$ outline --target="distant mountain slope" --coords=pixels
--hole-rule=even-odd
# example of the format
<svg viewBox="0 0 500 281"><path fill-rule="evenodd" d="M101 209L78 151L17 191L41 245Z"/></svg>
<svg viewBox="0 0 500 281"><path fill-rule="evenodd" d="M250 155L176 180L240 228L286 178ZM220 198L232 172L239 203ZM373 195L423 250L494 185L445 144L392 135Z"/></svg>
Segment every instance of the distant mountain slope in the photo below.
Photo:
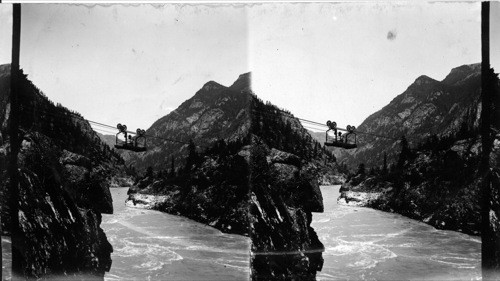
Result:
<svg viewBox="0 0 500 281"><path fill-rule="evenodd" d="M133 165L139 170L144 170L150 166L156 170L165 169L170 166L170 158L183 159L187 154L187 143L191 140L201 149L206 148L218 140L234 141L244 138L248 133L250 125L250 109L251 95L248 90L250 83L250 72L241 75L232 86L227 87L213 81L207 82L194 96L183 103L175 110L158 120L146 131L147 135L174 140L180 142L173 142L155 138L148 138L149 151L142 153L123 155L128 163Z"/></svg>
<svg viewBox="0 0 500 281"><path fill-rule="evenodd" d="M148 151L143 153L121 152L128 165L132 165L139 171L145 171L148 167L152 167L154 171L166 171L170 169L172 157L174 160L176 169L183 165L188 152L188 143L192 140L197 147L198 152L205 150L220 140L228 142L240 141L248 137L250 133L260 136L270 146L305 158L309 160L315 159L324 164L327 157L329 163L334 163L335 159L329 152L321 147L321 143L316 142L309 133L291 113L282 110L268 102L263 102L251 91L251 72L240 75L229 88L213 81L207 82L194 96L181 104L177 109L158 120L146 131L147 135L158 137L162 139L152 137L148 138ZM325 165L320 165L324 171L324 184L334 183L339 180L334 176L337 172L333 165L327 169ZM168 141L163 139L169 139L174 141Z"/></svg>
<svg viewBox="0 0 500 281"><path fill-rule="evenodd" d="M110 148L114 149L114 147L116 140L116 136L114 135L106 135L96 132L99 137L101 140L103 142L109 146Z"/></svg>
<svg viewBox="0 0 500 281"><path fill-rule="evenodd" d="M309 131L309 133L314 140L315 140L322 145L324 145L325 139L325 132L317 132Z"/></svg>
<svg viewBox="0 0 500 281"><path fill-rule="evenodd" d="M383 155L387 153L389 161L394 161L398 148L398 139L405 135L411 146L415 146L431 135L443 136L455 133L460 130L471 131L479 125L480 104L481 74L480 63L471 65L464 65L453 69L442 82L423 75L417 78L414 83L409 86L406 91L396 97L387 105L367 118L357 129L358 131L391 137L395 139L386 139L364 134L358 134L359 147L352 151L343 151L339 157L341 161L346 161L352 169L361 163L365 163L368 167L382 165Z"/></svg>

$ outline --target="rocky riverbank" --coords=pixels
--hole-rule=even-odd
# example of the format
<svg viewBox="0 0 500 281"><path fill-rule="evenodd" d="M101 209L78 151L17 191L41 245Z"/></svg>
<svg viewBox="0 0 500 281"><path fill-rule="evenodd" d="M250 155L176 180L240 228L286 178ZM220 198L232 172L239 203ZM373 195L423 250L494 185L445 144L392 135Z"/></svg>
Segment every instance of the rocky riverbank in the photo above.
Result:
<svg viewBox="0 0 500 281"><path fill-rule="evenodd" d="M395 199L395 192L392 187L388 187L384 190L374 191L360 191L355 188L351 190L343 190L338 200L339 204L350 206L365 207L373 208L378 210L400 214L416 220L418 220L433 226L438 229L451 230L462 232L473 235L480 235L479 222L481 222L474 219L477 218L478 206L474 206L475 200L471 198L474 194L477 195L478 189L472 190L467 194L462 194L458 201L450 202L434 210L424 210L422 205L418 201L425 200L424 196L408 189L403 192L409 192L405 199ZM395 200L398 200L399 206L395 204ZM413 199L408 198L413 196Z"/></svg>
<svg viewBox="0 0 500 281"><path fill-rule="evenodd" d="M249 235L248 205L248 165L241 153L223 156L211 155L199 160L198 167L185 172L174 178L147 176L128 189L129 196L126 202L127 206L157 210L177 215L181 215L216 228L224 232Z"/></svg>
<svg viewBox="0 0 500 281"><path fill-rule="evenodd" d="M198 179L188 187L162 180L153 181L146 185L149 179L145 179L136 186L129 189L129 197L126 204L132 207L152 209L185 216L227 232L246 235L252 238L252 279L257 280L273 278L282 279L292 278L299 279L314 279L317 271L321 270L323 262L322 253L325 249L311 226L312 212L323 212L322 196L318 184L319 172L315 165L304 162L295 155L267 147L262 143L255 143L244 147L235 154L225 159L217 157L205 157L200 170L190 177ZM232 173L232 179L227 177Z"/></svg>
<svg viewBox="0 0 500 281"><path fill-rule="evenodd" d="M449 149L415 151L406 161L402 162L401 167L385 174L371 175L367 173L358 173L341 186L338 202L342 204L370 207L384 211L398 213L413 219L421 221L440 229L452 230L474 235L480 235L480 204L479 206L481 176L477 173L478 157L478 142L474 139L456 141ZM497 153L500 146L495 145Z"/></svg>
<svg viewBox="0 0 500 281"><path fill-rule="evenodd" d="M24 135L19 156L20 174L19 197L19 224L22 243L18 249L22 259L22 275L32 278L51 278L63 275L86 279L102 279L105 272L110 270L112 248L100 226L102 213L113 213L112 201L106 181L106 167L94 164L86 157L61 149L45 136L34 131ZM3 235L10 235L10 211L7 203L10 197L6 190L8 182L2 182L0 190L2 201L2 224ZM0 157L5 164L7 148L4 144ZM7 176L5 169L2 176Z"/></svg>

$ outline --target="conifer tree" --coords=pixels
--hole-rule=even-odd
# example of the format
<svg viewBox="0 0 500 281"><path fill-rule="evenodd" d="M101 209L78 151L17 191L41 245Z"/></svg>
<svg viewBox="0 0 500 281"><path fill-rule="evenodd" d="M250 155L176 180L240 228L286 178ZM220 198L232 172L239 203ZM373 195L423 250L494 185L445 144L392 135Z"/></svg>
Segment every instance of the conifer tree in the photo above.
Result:
<svg viewBox="0 0 500 281"><path fill-rule="evenodd" d="M193 141L194 140L190 140L188 146L188 155L186 159L185 169L184 167L185 172L189 172L191 170L192 166L196 164L198 160L198 154L196 150L196 147Z"/></svg>
<svg viewBox="0 0 500 281"><path fill-rule="evenodd" d="M400 169L402 169L406 160L408 160L410 157L410 153L411 153L408 142L405 136L403 135L400 142L401 148L401 150L398 161L397 166Z"/></svg>
<svg viewBox="0 0 500 281"><path fill-rule="evenodd" d="M170 176L171 178L175 177L175 167L174 158L175 157L171 156L171 165L169 177Z"/></svg>
<svg viewBox="0 0 500 281"><path fill-rule="evenodd" d="M387 160L387 154L385 151L384 153L383 166L382 170L382 174L385 175L388 173Z"/></svg>

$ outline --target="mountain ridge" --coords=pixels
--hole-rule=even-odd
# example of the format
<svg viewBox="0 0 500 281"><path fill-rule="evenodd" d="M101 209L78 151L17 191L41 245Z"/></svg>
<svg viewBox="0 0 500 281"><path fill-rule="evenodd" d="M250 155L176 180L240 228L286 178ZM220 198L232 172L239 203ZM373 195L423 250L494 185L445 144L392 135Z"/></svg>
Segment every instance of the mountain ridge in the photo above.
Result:
<svg viewBox="0 0 500 281"><path fill-rule="evenodd" d="M245 91L250 85L250 72L239 76L237 80L229 87L224 86L214 81L207 82L190 98L185 101L175 110L157 120L146 130L146 134L161 138L172 139L180 142L166 142L159 139L151 138L147 142L151 149L147 152L140 154L130 154L126 157L128 163L136 166L138 170L144 170L150 166L156 169L162 169L163 163L171 158L180 160L187 154L187 142L192 141L201 148L210 146L218 140L235 141L246 136L250 126L250 115L249 111L251 96L249 92Z"/></svg>
<svg viewBox="0 0 500 281"><path fill-rule="evenodd" d="M470 94L463 99L454 99L459 102L447 105L451 114L456 107L463 111L461 115L452 115L447 119L443 119L444 124L454 129L439 135L435 134L416 145L410 147L404 138L399 142L397 160L390 165L385 161L382 167L373 167L368 171L360 164L356 172L349 175L345 184L341 185L339 202L343 204L369 207L390 212L398 213L431 225L438 229L454 230L474 235L490 236L491 242L498 237L498 233L484 232L484 222L481 218L484 208L481 198L490 193L489 220L489 228L499 230L498 211L498 172L500 168L500 136L499 132L500 122L500 81L492 69L487 73L486 86L493 96L488 105L492 111L490 116L484 116L481 112L477 81L480 77L478 65L456 67L446 79L456 90L460 90L457 95ZM479 118L487 118L491 120L489 141L479 129ZM483 167L485 158L488 162L486 172ZM489 152L485 151L484 145L491 145ZM485 186L491 190L485 192ZM477 102L467 104L471 100Z"/></svg>
<svg viewBox="0 0 500 281"><path fill-rule="evenodd" d="M424 75L419 76L405 91L394 98L391 102L367 117L358 127L358 131L391 137L392 139L385 139L365 134L358 134L358 148L354 151L347 152L343 151L338 152L340 161L345 161L351 169L362 163L372 166L381 166L384 152L388 154L390 161L395 161L397 146L397 141L391 140L400 139L404 134L412 144L416 145L432 135L441 136L456 133L463 126L470 128L477 128L479 121L480 105L479 101L480 87L480 68L478 64L464 65L452 69L441 82Z"/></svg>

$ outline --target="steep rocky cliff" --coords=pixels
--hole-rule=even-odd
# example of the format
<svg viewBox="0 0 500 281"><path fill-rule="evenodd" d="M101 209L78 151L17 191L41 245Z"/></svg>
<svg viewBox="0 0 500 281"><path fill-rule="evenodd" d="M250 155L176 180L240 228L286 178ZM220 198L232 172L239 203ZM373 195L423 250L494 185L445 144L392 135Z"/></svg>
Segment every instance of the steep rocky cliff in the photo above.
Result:
<svg viewBox="0 0 500 281"><path fill-rule="evenodd" d="M290 113L285 114L272 104L262 102L251 90L249 74L244 74L230 87L225 87L213 82L206 83L195 96L184 103L177 110L156 122L147 132L159 134L168 130L168 136L186 140L190 137L195 141L189 145L165 146L154 150L150 155L174 155L176 149L180 150L181 159L175 158L176 163L183 163L182 167L157 171L154 167L131 189L127 205L155 209L189 217L227 232L237 233L250 236L252 241L252 276L253 280L270 279L314 279L317 271L322 268L322 253L324 249L315 232L310 226L313 212L323 212L323 206L319 183L333 179L336 174L334 159L317 143ZM151 161L147 156L139 156L129 161ZM208 144L205 148L196 147L195 143Z"/></svg>
<svg viewBox="0 0 500 281"><path fill-rule="evenodd" d="M480 63L471 65L465 65L452 69L444 80L438 81L424 75L419 77L401 94L396 97L387 105L364 120L362 124L358 126L357 131L392 137L393 139L380 138L372 135L360 134L358 139L359 145L357 149L349 152L343 151L338 151L339 162L346 162L352 169L361 163L365 163L369 167L382 165L383 157L386 152L389 162L393 162L396 158L396 153L398 146L398 141L404 134L412 146L416 146L430 136L435 135L439 137L453 134L461 130L470 131L479 125L480 106L481 74Z"/></svg>
<svg viewBox="0 0 500 281"><path fill-rule="evenodd" d="M102 279L105 271L110 269L112 248L100 226L102 213L113 213L112 200L108 186L108 180L115 165L123 161L104 144L80 115L52 102L23 75L20 89L20 123L21 149L18 156L20 178L19 193L19 223L22 243L16 248L22 257L20 273L29 278L48 278L64 276L75 276L80 279ZM1 65L0 70L0 97L1 107L0 124L0 158L2 178L7 179L6 161L10 148L10 141L6 133L9 120L10 65ZM0 184L2 215L2 229L5 234L9 234L10 211L8 206L10 195L7 191L8 179Z"/></svg>
<svg viewBox="0 0 500 281"><path fill-rule="evenodd" d="M255 138L249 154L251 168L250 173L251 190L250 195L250 236L252 240L252 279L257 280L315 280L316 272L321 271L323 264L322 254L324 247L314 230L310 225L312 220L312 212L324 212L322 195L317 181L318 171L314 164L302 160L295 155L270 148L258 138Z"/></svg>

